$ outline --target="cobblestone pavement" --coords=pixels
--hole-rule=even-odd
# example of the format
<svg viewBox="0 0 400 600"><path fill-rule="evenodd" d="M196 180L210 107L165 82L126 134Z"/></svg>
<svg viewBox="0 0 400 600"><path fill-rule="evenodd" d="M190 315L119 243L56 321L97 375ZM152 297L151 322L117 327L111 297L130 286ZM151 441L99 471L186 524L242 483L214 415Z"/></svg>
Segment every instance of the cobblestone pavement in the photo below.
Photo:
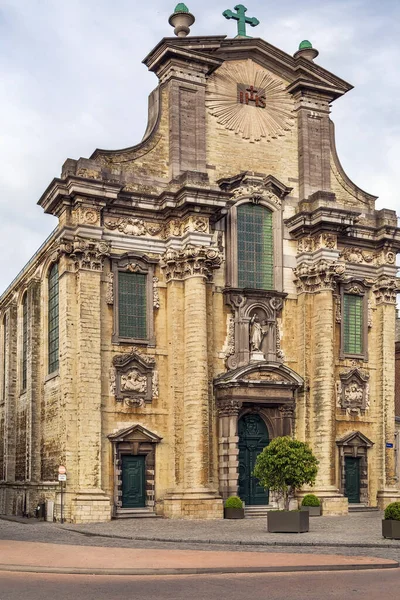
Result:
<svg viewBox="0 0 400 600"><path fill-rule="evenodd" d="M130 519L90 525L54 524L28 519L21 522L0 519L0 539L5 540L31 541L88 546L139 548L239 551L312 553L325 554L339 554L349 556L370 556L400 561L400 541L383 539L381 533L381 513L357 513L344 517L324 517L310 519L310 532L303 534L271 534L267 532L265 519L228 520L214 521L182 521L158 519Z"/></svg>

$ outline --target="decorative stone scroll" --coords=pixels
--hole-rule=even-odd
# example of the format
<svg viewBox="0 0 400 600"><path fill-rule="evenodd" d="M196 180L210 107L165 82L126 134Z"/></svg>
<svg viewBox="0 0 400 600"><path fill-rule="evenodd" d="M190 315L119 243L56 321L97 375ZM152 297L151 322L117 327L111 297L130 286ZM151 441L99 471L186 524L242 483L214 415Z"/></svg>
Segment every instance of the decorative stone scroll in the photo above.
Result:
<svg viewBox="0 0 400 600"><path fill-rule="evenodd" d="M113 305L114 303L114 272L110 272L107 276L106 300L106 304Z"/></svg>
<svg viewBox="0 0 400 600"><path fill-rule="evenodd" d="M321 260L315 263L308 263L304 262L294 269L295 278L295 282L298 293L315 293L326 290L334 290L338 281L342 279L345 272L345 264L332 261Z"/></svg>
<svg viewBox="0 0 400 600"><path fill-rule="evenodd" d="M155 358L140 353L135 349L129 353L114 356L113 361L113 367L110 373L110 393L115 396L116 400L120 402L125 402L129 407L142 406L146 403L150 403L154 398L158 398L159 393L158 384L158 374L155 368Z"/></svg>
<svg viewBox="0 0 400 600"><path fill-rule="evenodd" d="M244 185L240 186L234 190L232 197L233 200L238 200L243 197L249 198L252 203L258 204L264 199L268 200L276 206L277 208L281 208L282 204L282 201L276 194L269 190L267 190L263 184L255 184L251 185Z"/></svg>
<svg viewBox="0 0 400 600"><path fill-rule="evenodd" d="M211 280L213 270L219 268L222 262L222 256L217 247L210 247L187 245L181 250L168 249L162 257L161 266L164 269L167 282L174 280L183 280L190 277L197 276L201 276Z"/></svg>
<svg viewBox="0 0 400 600"><path fill-rule="evenodd" d="M385 276L381 276L374 284L373 289L376 299L376 304L391 304L395 305L397 300L397 295L400 290L400 283L398 279Z"/></svg>
<svg viewBox="0 0 400 600"><path fill-rule="evenodd" d="M155 309L159 309L160 307L160 299L158 286L159 280L158 278L154 276L153 279L153 305Z"/></svg>
<svg viewBox="0 0 400 600"><path fill-rule="evenodd" d="M337 383L337 406L346 412L350 416L358 415L359 416L365 412L370 407L369 396L369 375L357 368L344 373L340 374L340 379Z"/></svg>
<svg viewBox="0 0 400 600"><path fill-rule="evenodd" d="M337 236L329 233L325 233L310 237L305 237L298 240L298 245L297 254L310 253L323 248L323 249L334 250L337 248Z"/></svg>

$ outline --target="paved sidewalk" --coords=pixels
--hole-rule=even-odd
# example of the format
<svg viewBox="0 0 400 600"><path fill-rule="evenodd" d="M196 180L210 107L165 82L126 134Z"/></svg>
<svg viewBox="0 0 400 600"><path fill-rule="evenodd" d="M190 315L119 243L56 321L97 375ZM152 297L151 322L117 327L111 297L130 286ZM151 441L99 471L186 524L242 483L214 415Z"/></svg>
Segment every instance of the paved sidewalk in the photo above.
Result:
<svg viewBox="0 0 400 600"><path fill-rule="evenodd" d="M301 534L272 534L267 532L267 523L265 518L257 519L201 521L158 519L126 519L116 520L106 523L79 525L66 524L58 527L90 536L95 536L142 541L207 544L224 545L263 546L299 546L369 548L400 548L400 540L389 540L382 537L382 512L360 512L341 517L318 517L310 518L310 532Z"/></svg>
<svg viewBox="0 0 400 600"><path fill-rule="evenodd" d="M274 553L218 552L206 552L182 550L155 550L89 547L10 541L0 541L0 571L10 571L42 573L118 575L156 575L179 574L224 573L298 572L309 571L357 570L392 568L396 568L400 565L395 561L377 558L321 555L313 555Z"/></svg>

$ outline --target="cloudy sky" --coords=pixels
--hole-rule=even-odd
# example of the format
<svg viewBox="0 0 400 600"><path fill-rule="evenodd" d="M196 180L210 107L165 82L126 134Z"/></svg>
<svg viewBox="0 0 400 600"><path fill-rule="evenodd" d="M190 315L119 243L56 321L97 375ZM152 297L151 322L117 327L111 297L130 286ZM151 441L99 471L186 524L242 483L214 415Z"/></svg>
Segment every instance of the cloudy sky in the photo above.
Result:
<svg viewBox="0 0 400 600"><path fill-rule="evenodd" d="M0 74L2 87L0 105L0 294L55 226L55 218L43 214L36 202L53 177L58 176L65 158L88 157L96 147L113 149L127 147L140 141L146 127L148 94L156 84L155 78L140 62L161 38L173 34L167 20L176 3L156 0L0 0ZM339 155L348 174L360 187L380 197L378 206L400 210L400 201L396 178L400 169L400 4L399 0L306 0L246 0L250 16L257 16L262 23L253 33L291 54L296 50L301 39L309 39L320 52L317 62L354 85L355 89L333 105ZM234 7L224 0L188 0L188 6L197 18L191 33L201 35L224 34L235 36L235 24L222 18L223 10Z"/></svg>

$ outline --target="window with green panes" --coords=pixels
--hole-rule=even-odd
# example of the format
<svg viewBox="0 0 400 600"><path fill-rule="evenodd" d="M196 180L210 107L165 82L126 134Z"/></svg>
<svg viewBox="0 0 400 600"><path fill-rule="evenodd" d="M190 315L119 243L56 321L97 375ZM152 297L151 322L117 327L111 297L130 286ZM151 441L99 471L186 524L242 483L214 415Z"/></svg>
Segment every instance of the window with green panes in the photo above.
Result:
<svg viewBox="0 0 400 600"><path fill-rule="evenodd" d="M48 280L48 372L50 374L58 370L59 364L59 280L58 265L56 262L50 269Z"/></svg>
<svg viewBox="0 0 400 600"><path fill-rule="evenodd" d="M347 354L363 354L363 331L364 309L363 305L364 301L364 297L357 295L344 293L343 317L344 337L344 352Z"/></svg>
<svg viewBox="0 0 400 600"><path fill-rule="evenodd" d="M132 273L118 272L118 313L119 337L126 338L143 339L147 339L147 307L146 303L147 291L147 275L138 273Z"/></svg>
<svg viewBox="0 0 400 600"><path fill-rule="evenodd" d="M274 256L273 239L272 212L262 205L248 204L242 204L237 209L237 250L238 272L238 286L243 288L274 289Z"/></svg>

